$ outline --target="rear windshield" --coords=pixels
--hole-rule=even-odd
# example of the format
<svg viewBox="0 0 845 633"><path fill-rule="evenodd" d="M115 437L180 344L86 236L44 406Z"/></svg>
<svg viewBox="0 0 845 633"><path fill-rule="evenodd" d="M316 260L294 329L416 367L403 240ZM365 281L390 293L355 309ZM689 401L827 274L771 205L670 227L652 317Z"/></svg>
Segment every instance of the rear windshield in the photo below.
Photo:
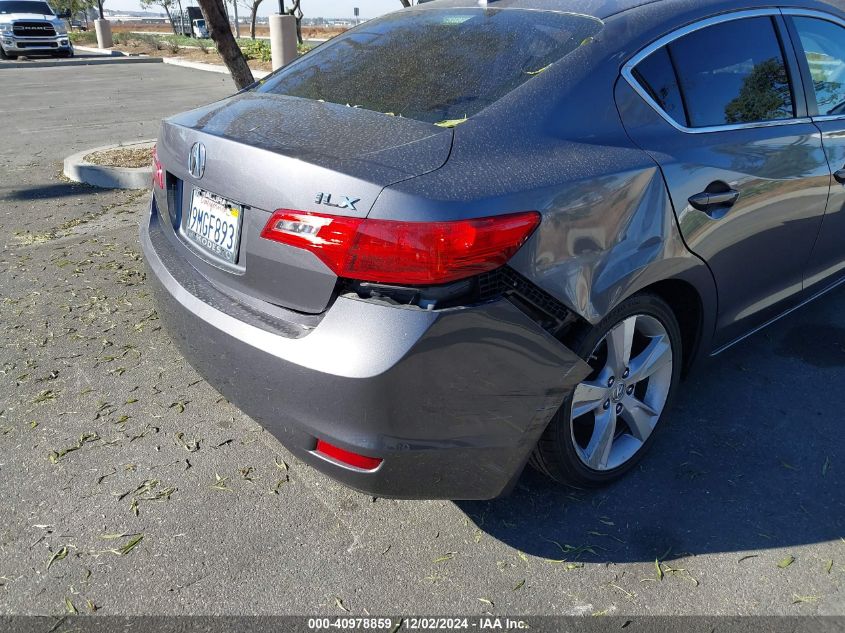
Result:
<svg viewBox="0 0 845 633"><path fill-rule="evenodd" d="M594 18L566 13L515 9L419 9L400 11L366 23L330 41L255 87L256 92L287 95L357 107L442 125L461 121L479 112L577 48L601 29L602 23Z"/></svg>
<svg viewBox="0 0 845 633"><path fill-rule="evenodd" d="M22 0L18 0L10 1L0 0L0 14L6 14L23 13L49 15L53 15L53 12L47 3L34 1Z"/></svg>

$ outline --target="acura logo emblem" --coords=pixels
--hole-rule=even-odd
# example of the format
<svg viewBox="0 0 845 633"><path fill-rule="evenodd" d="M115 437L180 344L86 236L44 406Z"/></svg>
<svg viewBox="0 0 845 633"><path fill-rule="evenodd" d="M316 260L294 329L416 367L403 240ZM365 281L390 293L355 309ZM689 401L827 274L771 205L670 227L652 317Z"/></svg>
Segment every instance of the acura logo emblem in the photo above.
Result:
<svg viewBox="0 0 845 633"><path fill-rule="evenodd" d="M204 174L206 163L206 149L203 143L197 142L191 148L189 159L189 173L196 179L201 179Z"/></svg>

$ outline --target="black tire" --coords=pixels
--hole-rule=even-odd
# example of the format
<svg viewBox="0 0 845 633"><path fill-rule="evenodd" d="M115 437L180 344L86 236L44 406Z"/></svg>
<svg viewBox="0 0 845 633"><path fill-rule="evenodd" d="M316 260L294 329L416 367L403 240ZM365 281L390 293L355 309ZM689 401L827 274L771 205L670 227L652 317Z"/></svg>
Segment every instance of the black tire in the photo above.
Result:
<svg viewBox="0 0 845 633"><path fill-rule="evenodd" d="M12 54L8 53L0 46L0 59L5 60L13 60L17 59L17 55Z"/></svg>
<svg viewBox="0 0 845 633"><path fill-rule="evenodd" d="M656 318L664 327L671 341L673 362L671 383L665 405L653 431L636 454L618 468L602 471L591 469L578 458L572 437L571 418L571 394L564 402L541 437L530 460L531 465L557 482L583 488L593 488L603 486L617 480L637 464L650 447L670 407L680 377L682 362L682 335L676 318L670 307L658 296L644 293L630 298L620 304L595 327L585 327L574 333L567 343L569 348L587 361L600 342L614 326L630 316L643 314Z"/></svg>

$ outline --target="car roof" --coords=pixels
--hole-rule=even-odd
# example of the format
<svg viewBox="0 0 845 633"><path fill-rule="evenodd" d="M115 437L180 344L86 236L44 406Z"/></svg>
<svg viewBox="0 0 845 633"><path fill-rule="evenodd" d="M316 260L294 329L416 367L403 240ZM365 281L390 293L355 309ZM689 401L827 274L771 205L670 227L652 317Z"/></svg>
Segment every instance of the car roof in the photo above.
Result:
<svg viewBox="0 0 845 633"><path fill-rule="evenodd" d="M549 10L564 11L591 16L602 19L621 12L644 5L660 1L661 0L487 0L487 8L517 8L539 10ZM484 6L483 1L475 0L430 0L427 2L416 5L420 8L464 8Z"/></svg>
<svg viewBox="0 0 845 633"><path fill-rule="evenodd" d="M664 5L667 11L694 6L698 9L704 9L709 6L724 8L725 0L520 0L486 0L487 8L517 8L539 10L563 11L587 15L602 19L640 7L657 4ZM435 0L416 5L420 8L464 8L484 6L484 0ZM733 3L736 9L770 6L800 6L805 3L800 0L746 0L739 3ZM842 10L843 0L824 0L810 4L824 4Z"/></svg>

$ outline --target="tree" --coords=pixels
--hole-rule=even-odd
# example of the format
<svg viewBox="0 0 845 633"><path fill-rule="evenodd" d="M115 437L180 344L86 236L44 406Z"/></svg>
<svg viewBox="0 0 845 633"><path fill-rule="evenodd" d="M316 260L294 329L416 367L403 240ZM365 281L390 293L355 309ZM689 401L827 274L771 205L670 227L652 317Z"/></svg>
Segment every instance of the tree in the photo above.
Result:
<svg viewBox="0 0 845 633"><path fill-rule="evenodd" d="M257 10L263 0L230 0L236 7L236 14L237 12L237 5L249 13L250 17L250 33L251 39L256 39L255 28L257 17ZM240 33L237 31L237 37L240 37Z"/></svg>
<svg viewBox="0 0 845 633"><path fill-rule="evenodd" d="M86 14L86 20L88 10L97 7L97 0L55 0L51 3L54 9L57 13L68 12L73 16L84 13Z"/></svg>
<svg viewBox="0 0 845 633"><path fill-rule="evenodd" d="M296 22L296 29L298 42L300 45L303 44L302 30L301 22L304 15L300 7L301 0L293 0L293 7L286 12L295 18Z"/></svg>
<svg viewBox="0 0 845 633"><path fill-rule="evenodd" d="M725 106L725 122L732 124L759 121L765 121L789 118L792 114L791 105L792 100L789 79L785 65L778 59L773 58L757 64L744 79L738 95Z"/></svg>
<svg viewBox="0 0 845 633"><path fill-rule="evenodd" d="M401 3L403 7L407 8L411 6L411 0L400 0Z"/></svg>
<svg viewBox="0 0 845 633"><path fill-rule="evenodd" d="M223 2L223 0L197 0L209 29L209 33L216 46L238 89L242 89L254 82L254 78L245 58L233 35Z"/></svg>
<svg viewBox="0 0 845 633"><path fill-rule="evenodd" d="M179 19L180 33L178 34L184 35L184 29L185 21L187 18L183 10L181 0L177 0L178 4L178 13ZM192 33L192 28L191 31Z"/></svg>
<svg viewBox="0 0 845 633"><path fill-rule="evenodd" d="M248 6L250 13L250 35L253 40L256 38L256 26L257 12L262 0L253 0Z"/></svg>
<svg viewBox="0 0 845 633"><path fill-rule="evenodd" d="M233 8L234 18L235 34L236 38L240 38L240 24L238 14L238 0L229 0L231 3Z"/></svg>
<svg viewBox="0 0 845 633"><path fill-rule="evenodd" d="M144 10L154 6L159 6L164 9L172 28L174 35L178 35L176 25L171 10L173 7L173 0L140 0L140 5ZM181 16L181 10L180 12L180 18Z"/></svg>

